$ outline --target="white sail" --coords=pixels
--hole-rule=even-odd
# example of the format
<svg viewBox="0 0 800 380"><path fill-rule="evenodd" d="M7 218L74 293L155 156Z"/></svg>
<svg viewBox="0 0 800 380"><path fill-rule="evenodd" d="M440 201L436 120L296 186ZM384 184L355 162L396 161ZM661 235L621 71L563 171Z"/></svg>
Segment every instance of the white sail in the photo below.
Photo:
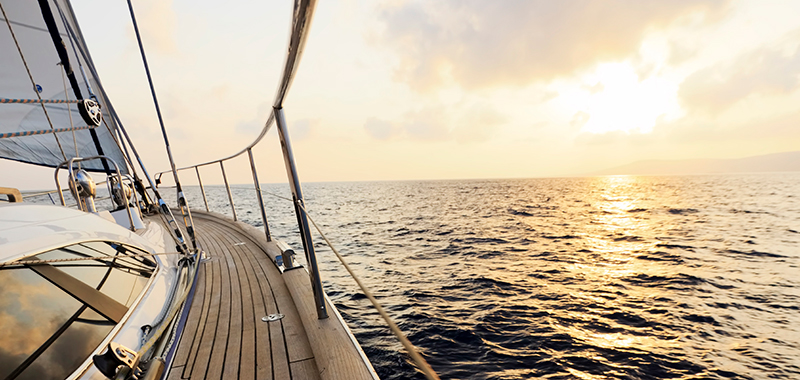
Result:
<svg viewBox="0 0 800 380"><path fill-rule="evenodd" d="M0 57L0 158L53 167L75 156L86 157L101 154L111 157L126 173L127 168L121 151L114 138L117 132L117 124L110 115L108 102L100 91L98 79L94 75L90 57L69 3L65 0L40 1L2 1L4 15L0 14L0 48L4 52ZM102 121L99 126L90 125L80 114L76 101L79 95L83 99L95 99L101 108ZM44 8L49 8L56 31L74 78L72 82L62 63L47 22ZM95 171L104 170L100 160L85 163L84 168Z"/></svg>

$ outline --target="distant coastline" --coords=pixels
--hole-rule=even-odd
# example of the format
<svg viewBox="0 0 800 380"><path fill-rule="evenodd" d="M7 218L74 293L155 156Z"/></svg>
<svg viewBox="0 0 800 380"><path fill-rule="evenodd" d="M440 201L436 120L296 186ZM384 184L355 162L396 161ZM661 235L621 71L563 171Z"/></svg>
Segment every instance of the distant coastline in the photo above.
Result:
<svg viewBox="0 0 800 380"><path fill-rule="evenodd" d="M762 172L783 172L800 171L800 151L787 152L755 156L736 159L697 159L675 160L644 160L591 173L589 175L677 175L731 173Z"/></svg>

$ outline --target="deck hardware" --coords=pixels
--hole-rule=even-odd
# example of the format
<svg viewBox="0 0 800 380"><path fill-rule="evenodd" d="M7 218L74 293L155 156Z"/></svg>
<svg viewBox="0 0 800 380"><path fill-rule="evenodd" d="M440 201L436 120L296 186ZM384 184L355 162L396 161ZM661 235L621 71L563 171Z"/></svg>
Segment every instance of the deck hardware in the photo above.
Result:
<svg viewBox="0 0 800 380"><path fill-rule="evenodd" d="M277 128L291 191L301 239L303 245L306 261L309 266L309 276L312 287L318 319L327 319L328 315L314 246L308 220L305 209L303 195L290 141L284 114L282 108L279 106L273 106L273 113Z"/></svg>
<svg viewBox="0 0 800 380"><path fill-rule="evenodd" d="M78 103L79 105L78 109L80 114L85 122L90 126L100 126L102 119L102 114L100 111L100 105L95 101L91 99L83 99Z"/></svg>
<svg viewBox="0 0 800 380"><path fill-rule="evenodd" d="M239 246L247 244L244 242L238 242L232 245L235 246Z"/></svg>
<svg viewBox="0 0 800 380"><path fill-rule="evenodd" d="M263 317L260 319L264 322L273 322L281 319L285 317L284 316L283 314L270 314L270 315Z"/></svg>
<svg viewBox="0 0 800 380"><path fill-rule="evenodd" d="M109 378L114 378L119 372L119 368L123 366L122 371L128 372L138 364L138 354L134 351L126 347L114 342L110 342L105 353L93 356L93 362L100 372Z"/></svg>

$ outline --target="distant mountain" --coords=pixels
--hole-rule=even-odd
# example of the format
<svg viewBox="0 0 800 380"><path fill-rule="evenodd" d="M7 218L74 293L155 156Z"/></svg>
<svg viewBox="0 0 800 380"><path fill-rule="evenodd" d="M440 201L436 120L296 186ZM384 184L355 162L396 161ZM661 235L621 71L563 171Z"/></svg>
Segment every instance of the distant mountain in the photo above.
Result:
<svg viewBox="0 0 800 380"><path fill-rule="evenodd" d="M800 171L800 151L796 151L733 159L699 159L677 160L649 160L641 161L600 171L592 174L599 175L667 175L690 174L723 173L760 172Z"/></svg>

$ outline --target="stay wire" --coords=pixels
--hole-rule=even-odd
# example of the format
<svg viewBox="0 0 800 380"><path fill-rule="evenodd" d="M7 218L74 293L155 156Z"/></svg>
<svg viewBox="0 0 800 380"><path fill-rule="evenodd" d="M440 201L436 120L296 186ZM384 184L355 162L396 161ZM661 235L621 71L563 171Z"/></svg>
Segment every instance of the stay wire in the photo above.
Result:
<svg viewBox="0 0 800 380"><path fill-rule="evenodd" d="M157 98L153 82L142 41L131 0L127 0L132 22L137 40L143 63L149 84L159 122L173 175L177 188L178 194L177 201L184 221L184 225L191 240L192 246L195 250L197 247L193 222L190 209L185 199L172 153L169 141Z"/></svg>
<svg viewBox="0 0 800 380"><path fill-rule="evenodd" d="M334 246L300 202L295 203L303 210L318 232L357 284L363 293L369 300L387 324L392 332L405 348L411 358L423 373L428 380L440 380L438 375L421 355L417 349L408 339L377 300L372 293L363 283L347 263L343 257Z"/></svg>

